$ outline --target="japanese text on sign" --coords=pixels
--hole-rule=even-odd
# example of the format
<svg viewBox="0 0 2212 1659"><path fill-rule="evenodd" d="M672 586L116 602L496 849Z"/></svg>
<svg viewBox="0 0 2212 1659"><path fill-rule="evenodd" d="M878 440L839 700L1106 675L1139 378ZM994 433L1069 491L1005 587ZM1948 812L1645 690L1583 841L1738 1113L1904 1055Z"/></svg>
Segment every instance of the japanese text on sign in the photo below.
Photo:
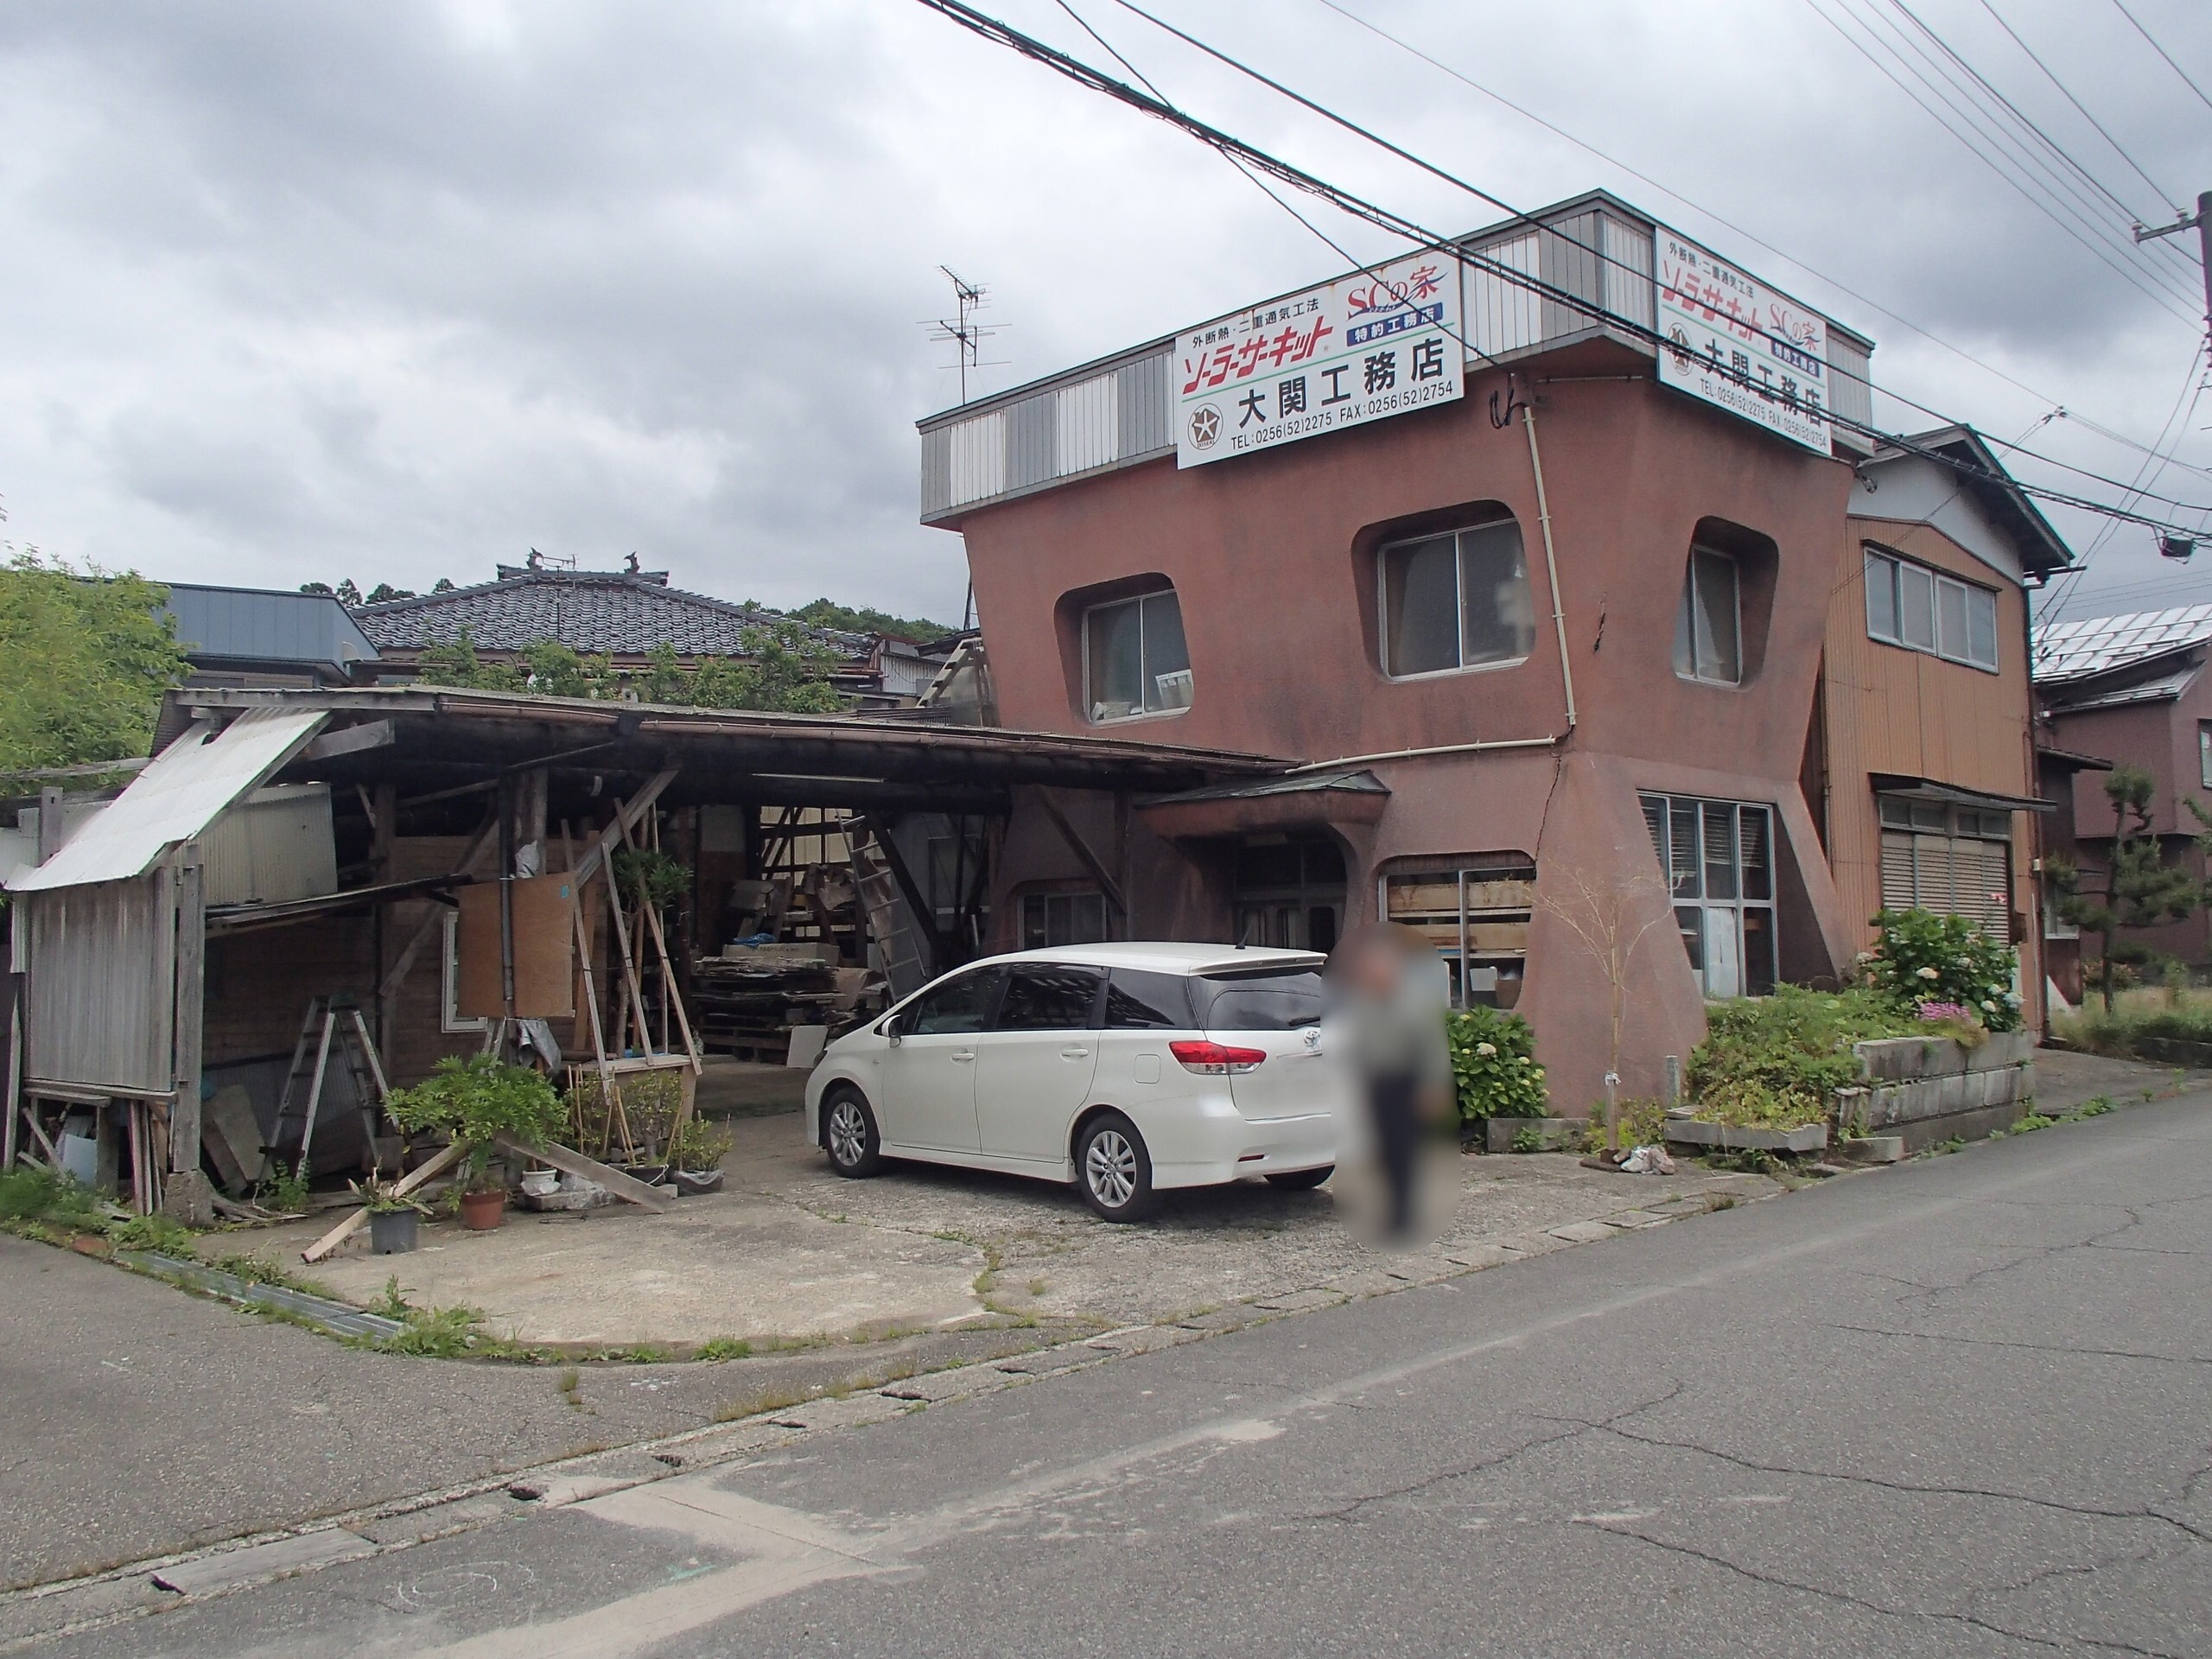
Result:
<svg viewBox="0 0 2212 1659"><path fill-rule="evenodd" d="M1831 448L1826 413L1830 404L1826 318L1760 283L1694 244L1662 227L1656 232L1657 327L1668 342L1658 353L1659 379L1825 454Z"/></svg>
<svg viewBox="0 0 2212 1659"><path fill-rule="evenodd" d="M1447 256L1423 254L1219 320L1179 336L1175 366L1178 466L1200 465L1461 397L1463 391L1459 263Z"/></svg>

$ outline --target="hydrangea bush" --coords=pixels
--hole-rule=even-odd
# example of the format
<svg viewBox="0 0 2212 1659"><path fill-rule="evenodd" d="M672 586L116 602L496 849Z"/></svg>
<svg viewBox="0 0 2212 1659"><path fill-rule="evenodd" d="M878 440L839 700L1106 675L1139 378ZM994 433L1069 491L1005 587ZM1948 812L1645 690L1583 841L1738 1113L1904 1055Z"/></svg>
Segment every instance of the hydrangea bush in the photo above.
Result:
<svg viewBox="0 0 2212 1659"><path fill-rule="evenodd" d="M1519 1015L1478 1005L1447 1015L1447 1033L1460 1116L1468 1120L1490 1117L1535 1118L1548 1115L1544 1069L1535 1061L1533 1031Z"/></svg>
<svg viewBox="0 0 2212 1659"><path fill-rule="evenodd" d="M1993 940L1966 918L1914 909L1882 912L1873 919L1881 937L1874 949L1860 959L1866 982L1909 1009L1927 1003L1954 1004L1993 1033L2013 1030L2021 1024L2020 997L2012 989L2018 961L2014 950Z"/></svg>

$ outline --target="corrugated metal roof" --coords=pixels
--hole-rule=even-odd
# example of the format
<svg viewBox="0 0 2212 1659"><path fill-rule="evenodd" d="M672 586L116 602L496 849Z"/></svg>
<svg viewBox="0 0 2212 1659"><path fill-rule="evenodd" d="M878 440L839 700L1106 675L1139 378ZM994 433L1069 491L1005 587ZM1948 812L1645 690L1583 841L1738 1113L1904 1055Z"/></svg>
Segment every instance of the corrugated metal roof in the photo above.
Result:
<svg viewBox="0 0 2212 1659"><path fill-rule="evenodd" d="M197 724L156 757L112 803L71 837L47 864L21 871L10 885L12 892L25 893L131 879L144 874L170 845L195 837L238 798L256 788L309 740L328 717L321 709L249 709L217 733Z"/></svg>
<svg viewBox="0 0 2212 1659"><path fill-rule="evenodd" d="M555 640L581 652L640 656L665 642L683 656L742 654L747 631L791 620L779 613L669 588L662 573L562 571L503 567L499 581L359 608L353 613L364 632L379 648L411 649L454 642L465 628L475 646L487 651L518 651L540 641ZM868 637L798 624L809 637L862 659L870 649Z"/></svg>
<svg viewBox="0 0 2212 1659"><path fill-rule="evenodd" d="M2149 679L2102 690L2088 687L2078 695L2069 696L2061 689L2050 698L2050 706L2056 713L2074 713L2176 699L2191 685L2202 671L2198 665L2189 664Z"/></svg>
<svg viewBox="0 0 2212 1659"><path fill-rule="evenodd" d="M2056 682L2098 673L2212 639L2212 603L2057 622L2037 628L2034 646L2034 677L2039 682Z"/></svg>

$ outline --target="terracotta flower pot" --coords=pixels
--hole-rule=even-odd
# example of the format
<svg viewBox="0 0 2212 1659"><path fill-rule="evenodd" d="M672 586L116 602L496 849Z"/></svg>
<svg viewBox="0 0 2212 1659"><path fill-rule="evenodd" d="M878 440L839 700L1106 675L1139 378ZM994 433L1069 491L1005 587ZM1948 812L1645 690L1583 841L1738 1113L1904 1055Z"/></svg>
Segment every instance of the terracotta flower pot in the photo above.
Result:
<svg viewBox="0 0 2212 1659"><path fill-rule="evenodd" d="M474 1230L491 1230L500 1225L506 1200L505 1191L464 1193L460 1201L460 1217L465 1228Z"/></svg>

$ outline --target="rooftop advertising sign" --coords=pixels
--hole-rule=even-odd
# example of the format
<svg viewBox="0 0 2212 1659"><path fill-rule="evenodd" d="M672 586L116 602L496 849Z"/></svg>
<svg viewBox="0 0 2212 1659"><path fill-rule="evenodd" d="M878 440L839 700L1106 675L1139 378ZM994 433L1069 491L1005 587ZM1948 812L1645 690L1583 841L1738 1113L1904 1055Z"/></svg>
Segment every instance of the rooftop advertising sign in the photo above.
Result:
<svg viewBox="0 0 2212 1659"><path fill-rule="evenodd" d="M1179 336L1175 370L1178 465L1194 467L1458 399L1464 394L1459 270L1456 258L1428 252L1218 320Z"/></svg>
<svg viewBox="0 0 2212 1659"><path fill-rule="evenodd" d="M1826 410L1829 404L1826 319L1718 258L1709 251L1662 226L1656 230L1658 329L1669 344L1658 352L1659 380L1825 454L1831 451Z"/></svg>

